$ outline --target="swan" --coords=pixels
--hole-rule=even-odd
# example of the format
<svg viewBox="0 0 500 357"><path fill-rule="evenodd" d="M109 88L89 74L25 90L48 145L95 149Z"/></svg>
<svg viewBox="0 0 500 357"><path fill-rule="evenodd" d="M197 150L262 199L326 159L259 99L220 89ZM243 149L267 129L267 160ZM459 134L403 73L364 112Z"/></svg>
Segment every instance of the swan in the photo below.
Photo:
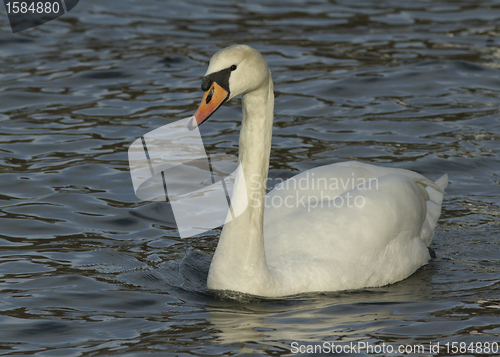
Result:
<svg viewBox="0 0 500 357"><path fill-rule="evenodd" d="M238 159L242 169L235 181L244 182L243 192L248 200L247 208L241 214L224 225L208 272L207 287L211 290L268 297L281 297L303 293L345 290L384 286L405 279L430 260L429 246L440 214L443 195L448 182L447 173L434 183L418 173L402 169L381 167L353 161L337 163L308 170L282 182L266 195L266 181L268 176L274 108L273 80L266 61L258 51L246 45L236 45L220 50L212 56L201 86L205 94L189 125L195 127L202 124L223 104L238 95L242 95L242 117ZM241 198L235 190L231 198L231 205L236 205Z"/></svg>

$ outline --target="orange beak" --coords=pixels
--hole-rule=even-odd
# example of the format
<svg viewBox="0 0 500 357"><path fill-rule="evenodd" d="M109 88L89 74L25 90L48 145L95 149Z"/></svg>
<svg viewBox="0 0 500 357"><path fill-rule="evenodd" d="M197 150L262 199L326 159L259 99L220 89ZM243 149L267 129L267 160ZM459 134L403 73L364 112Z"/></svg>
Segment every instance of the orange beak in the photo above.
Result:
<svg viewBox="0 0 500 357"><path fill-rule="evenodd" d="M214 81L210 87L205 93L201 102L197 110L194 115L194 122L195 126L199 126L211 116L229 97L229 93Z"/></svg>

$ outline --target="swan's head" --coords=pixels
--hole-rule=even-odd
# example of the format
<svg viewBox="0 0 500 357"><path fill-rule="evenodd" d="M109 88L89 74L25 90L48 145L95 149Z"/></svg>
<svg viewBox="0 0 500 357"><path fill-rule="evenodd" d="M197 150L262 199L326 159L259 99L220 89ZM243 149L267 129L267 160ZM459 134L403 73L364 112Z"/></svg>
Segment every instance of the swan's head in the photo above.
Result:
<svg viewBox="0 0 500 357"><path fill-rule="evenodd" d="M232 98L241 94L243 95L259 88L269 79L270 73L266 62L263 57L257 50L245 45L235 45L221 50L214 54L211 58L207 72L202 81L201 88L205 92L200 105L194 116L194 125L199 125L209 118L220 106Z"/></svg>

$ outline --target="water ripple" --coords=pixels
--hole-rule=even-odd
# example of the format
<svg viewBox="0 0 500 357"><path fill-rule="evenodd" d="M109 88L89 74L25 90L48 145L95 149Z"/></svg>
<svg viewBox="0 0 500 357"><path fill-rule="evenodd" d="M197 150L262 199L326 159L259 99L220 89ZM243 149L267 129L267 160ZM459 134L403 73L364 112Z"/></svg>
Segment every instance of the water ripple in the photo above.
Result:
<svg viewBox="0 0 500 357"><path fill-rule="evenodd" d="M399 345L498 342L500 300L499 169L500 126L499 31L500 7L496 1L467 2L461 1L328 1L302 2L255 1L247 3L212 0L203 3L188 0L179 3L87 0L61 18L28 31L11 34L6 17L0 18L0 181L0 355L10 355L183 355L290 354L291 343L358 342ZM434 179L446 171L451 178L433 245L438 257L403 282L382 288L320 294L308 294L279 299L259 299L246 296L221 296L208 291L205 283L209 265L221 228L193 238L180 240L169 203L140 202L134 194L127 163L127 146L146 132L192 114L201 98L200 83L209 58L217 49L233 43L248 43L262 52L268 61L275 81L276 101L270 177L277 180L316 166L352 159L415 170ZM240 100L233 100L201 129L209 153L237 154L241 112Z"/></svg>

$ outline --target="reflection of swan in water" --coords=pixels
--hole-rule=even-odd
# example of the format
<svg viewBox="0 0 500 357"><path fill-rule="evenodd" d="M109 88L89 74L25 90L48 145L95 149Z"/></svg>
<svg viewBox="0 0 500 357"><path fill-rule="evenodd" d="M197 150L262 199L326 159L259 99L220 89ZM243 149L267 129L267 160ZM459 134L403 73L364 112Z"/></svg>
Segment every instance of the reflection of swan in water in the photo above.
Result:
<svg viewBox="0 0 500 357"><path fill-rule="evenodd" d="M403 282L378 288L372 288L352 291L332 292L321 294L314 293L274 300L265 299L247 300L245 304L229 300L211 300L206 307L210 314L208 320L213 326L219 344L225 344L258 341L262 343L290 350L290 345L282 341L308 341L308 343L323 343L326 336L333 336L328 340L333 341L340 337L339 343L359 342L362 335L385 328L398 328L407 324L406 317L420 310L449 308L449 302L436 302L430 308L428 300L431 290L432 267L423 268Z"/></svg>
<svg viewBox="0 0 500 357"><path fill-rule="evenodd" d="M234 190L232 202L237 202L237 195L242 193L251 200L245 212L224 226L209 272L208 287L213 290L236 291L260 296L275 297L315 291L330 291L381 286L405 279L430 260L428 249L440 213L443 191L447 184L446 174L435 183L412 171L382 167L354 162L347 162L320 167L302 173L283 183L265 196L271 144L274 100L272 79L267 64L259 52L247 46L238 45L221 50L212 57L207 73L202 82L202 88L206 93L190 125L200 125L223 103L239 94L243 94L243 116L239 146L239 159L244 172L243 190ZM349 185L330 186L319 189L311 180L312 176L315 182L330 182L332 178ZM302 197L313 198L316 207L290 203L300 201ZM374 184L370 188L353 185L369 181ZM309 186L298 190L298 183L305 179ZM280 206L266 204L266 212L263 204L279 202Z"/></svg>

